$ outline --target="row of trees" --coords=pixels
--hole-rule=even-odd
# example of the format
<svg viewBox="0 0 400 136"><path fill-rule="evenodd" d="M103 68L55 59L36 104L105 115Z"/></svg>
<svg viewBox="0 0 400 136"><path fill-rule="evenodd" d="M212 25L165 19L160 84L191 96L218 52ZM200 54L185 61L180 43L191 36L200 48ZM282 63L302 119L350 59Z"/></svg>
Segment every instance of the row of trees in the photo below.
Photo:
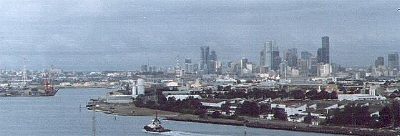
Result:
<svg viewBox="0 0 400 136"><path fill-rule="evenodd" d="M346 125L361 126L374 128L391 127L400 127L400 103L397 101L393 101L393 103L384 107L380 110L379 115L375 115L371 116L371 114L369 111L369 107L367 106L363 106L354 104L346 105L344 109L335 109L331 115L330 113L330 118L326 119L328 124L341 125Z"/></svg>
<svg viewBox="0 0 400 136"><path fill-rule="evenodd" d="M270 99L282 98L305 99L317 100L330 99L337 99L337 92L334 91L330 93L326 91L323 90L319 92L315 89L311 90L307 92L302 90L295 90L288 92L284 90L279 91L275 91L268 89L261 89L255 88L251 90L239 89L228 89L231 90L224 93L215 93L215 98L223 99L244 98L250 98L259 99L272 98Z"/></svg>
<svg viewBox="0 0 400 136"><path fill-rule="evenodd" d="M201 103L199 99L196 99L192 97L190 97L187 99L182 100L171 97L167 99L161 92L162 91L157 91L155 100L147 100L146 101L145 96L140 96L136 99L135 104L135 105L139 107L143 107L167 111L178 112L183 113L200 115L201 114L205 114L207 110L203 108Z"/></svg>

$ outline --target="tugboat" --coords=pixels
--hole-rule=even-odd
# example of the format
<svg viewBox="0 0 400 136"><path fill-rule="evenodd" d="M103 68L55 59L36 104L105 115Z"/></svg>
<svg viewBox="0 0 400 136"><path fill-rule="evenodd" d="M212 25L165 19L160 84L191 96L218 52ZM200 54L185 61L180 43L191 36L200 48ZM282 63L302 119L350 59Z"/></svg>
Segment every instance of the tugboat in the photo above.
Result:
<svg viewBox="0 0 400 136"><path fill-rule="evenodd" d="M144 126L144 129L148 132L155 132L160 133L164 132L168 132L172 131L161 126L161 121L158 119L157 114L156 112L156 116L154 120L153 118L152 124L151 122L149 125Z"/></svg>

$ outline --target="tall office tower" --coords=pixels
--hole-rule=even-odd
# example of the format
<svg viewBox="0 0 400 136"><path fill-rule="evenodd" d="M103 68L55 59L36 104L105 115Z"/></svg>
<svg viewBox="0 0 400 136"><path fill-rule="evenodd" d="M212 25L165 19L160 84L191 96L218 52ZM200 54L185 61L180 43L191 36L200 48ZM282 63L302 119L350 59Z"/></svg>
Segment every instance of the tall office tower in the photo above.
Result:
<svg viewBox="0 0 400 136"><path fill-rule="evenodd" d="M384 66L384 57L377 57L377 59L375 61L375 67Z"/></svg>
<svg viewBox="0 0 400 136"><path fill-rule="evenodd" d="M247 58L242 58L240 62L240 68L243 72L243 69L246 69L247 68L248 60Z"/></svg>
<svg viewBox="0 0 400 136"><path fill-rule="evenodd" d="M272 53L272 60L273 58L272 63L271 69L277 71L275 70L279 70L279 66L281 62L281 57L279 55L279 51L278 46L274 45L276 46L273 46Z"/></svg>
<svg viewBox="0 0 400 136"><path fill-rule="evenodd" d="M395 69L399 70L399 55L396 51L395 53L392 53L388 54L388 67L391 69Z"/></svg>
<svg viewBox="0 0 400 136"><path fill-rule="evenodd" d="M260 67L262 67L266 68L270 70L278 70L279 68L280 60L278 47L275 45L274 41L270 41L266 42L263 49L260 53Z"/></svg>
<svg viewBox="0 0 400 136"><path fill-rule="evenodd" d="M211 53L209 57L207 58L209 58L208 69L208 73L213 74L217 72L217 55L215 51L211 51Z"/></svg>
<svg viewBox="0 0 400 136"><path fill-rule="evenodd" d="M321 55L322 63L327 64L331 63L330 62L329 47L330 49L329 44L329 37L327 36L325 36L321 38L322 40L322 44L321 53L322 53Z"/></svg>
<svg viewBox="0 0 400 136"><path fill-rule="evenodd" d="M311 53L306 51L302 51L301 54L301 59L306 60L307 60L311 59L312 55Z"/></svg>
<svg viewBox="0 0 400 136"><path fill-rule="evenodd" d="M301 54L301 59L299 65L300 63L299 69L300 67L300 74L303 76L308 76L311 68L311 64L313 55L309 52L305 51L302 51Z"/></svg>
<svg viewBox="0 0 400 136"><path fill-rule="evenodd" d="M207 75L208 73L209 69L208 71L209 57L209 46L203 46L201 47L201 51L200 66L200 70L204 71Z"/></svg>
<svg viewBox="0 0 400 136"><path fill-rule="evenodd" d="M141 65L141 72L148 72L148 65Z"/></svg>
<svg viewBox="0 0 400 136"><path fill-rule="evenodd" d="M259 63L260 67L265 66L265 58L266 60L265 55L266 55L265 52L265 46L260 53L260 65Z"/></svg>
<svg viewBox="0 0 400 136"><path fill-rule="evenodd" d="M317 53L317 58L316 58L318 63L323 63L323 57L322 48L318 48Z"/></svg>
<svg viewBox="0 0 400 136"><path fill-rule="evenodd" d="M184 69L186 73L193 73L193 66L192 62L190 58L186 58L184 64L185 62L184 67Z"/></svg>
<svg viewBox="0 0 400 136"><path fill-rule="evenodd" d="M265 65L264 66L269 68L270 70L272 67L272 55L273 41L269 41L265 43L265 50L264 48L265 54L265 63L264 61Z"/></svg>
<svg viewBox="0 0 400 136"><path fill-rule="evenodd" d="M288 51L286 53L286 60L288 64L288 66L292 67L293 68L294 68L298 66L297 59L298 59L297 50L296 48L291 48L293 49L288 49Z"/></svg>

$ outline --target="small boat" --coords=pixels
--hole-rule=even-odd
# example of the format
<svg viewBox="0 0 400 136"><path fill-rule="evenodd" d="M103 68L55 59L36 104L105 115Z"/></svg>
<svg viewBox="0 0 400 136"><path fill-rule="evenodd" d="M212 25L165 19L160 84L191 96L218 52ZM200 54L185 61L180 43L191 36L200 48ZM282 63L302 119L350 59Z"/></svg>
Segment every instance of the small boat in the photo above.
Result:
<svg viewBox="0 0 400 136"><path fill-rule="evenodd" d="M161 122L158 118L156 113L156 115L155 119L153 119L152 123L148 124L149 125L144 126L144 129L148 132L155 132L159 133L163 132L167 132L172 131L161 126Z"/></svg>

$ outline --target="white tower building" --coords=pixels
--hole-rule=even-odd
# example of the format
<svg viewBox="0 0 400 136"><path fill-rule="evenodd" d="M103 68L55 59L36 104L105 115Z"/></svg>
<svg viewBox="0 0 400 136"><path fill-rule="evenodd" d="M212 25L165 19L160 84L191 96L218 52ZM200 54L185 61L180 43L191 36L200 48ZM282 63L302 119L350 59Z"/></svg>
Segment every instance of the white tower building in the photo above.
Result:
<svg viewBox="0 0 400 136"><path fill-rule="evenodd" d="M144 79L140 79L140 77L137 81L137 95L142 95L140 94L144 95L145 92Z"/></svg>
<svg viewBox="0 0 400 136"><path fill-rule="evenodd" d="M137 89L137 87L135 81L133 81L132 84L132 97L136 98L138 94Z"/></svg>

